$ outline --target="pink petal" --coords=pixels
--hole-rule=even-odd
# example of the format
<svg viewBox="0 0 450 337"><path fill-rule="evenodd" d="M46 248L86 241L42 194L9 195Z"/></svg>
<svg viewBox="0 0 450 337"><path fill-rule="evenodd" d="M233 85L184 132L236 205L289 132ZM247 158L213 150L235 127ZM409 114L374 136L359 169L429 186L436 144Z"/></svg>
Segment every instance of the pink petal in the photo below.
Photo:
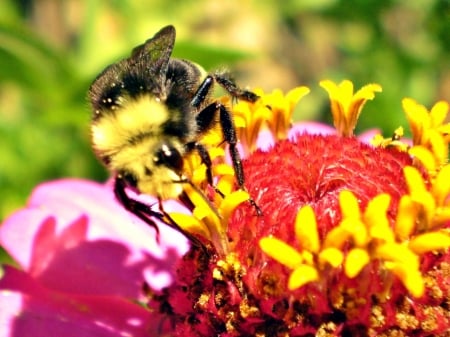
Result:
<svg viewBox="0 0 450 337"><path fill-rule="evenodd" d="M364 143L369 144L370 144L375 135L379 134L382 132L378 129L373 128L365 131L359 134L358 135L358 139Z"/></svg>
<svg viewBox="0 0 450 337"><path fill-rule="evenodd" d="M336 130L328 125L322 123L314 122L300 122L294 124L290 129L288 133L288 138L292 139L298 134L306 133L313 134L335 134ZM275 142L273 136L269 130L261 130L258 135L257 142L257 148L265 151L269 149L273 146Z"/></svg>
<svg viewBox="0 0 450 337"><path fill-rule="evenodd" d="M262 150L265 151L269 150L274 144L275 142L272 134L269 130L265 129L264 129L259 132L258 137L256 143L257 148Z"/></svg>
<svg viewBox="0 0 450 337"><path fill-rule="evenodd" d="M7 219L0 229L0 242L22 267L50 288L61 291L83 294L111 294L135 298L140 294L145 280L153 289L158 290L170 284L173 274L173 265L188 248L187 240L179 233L164 225L159 225L161 245L156 242L154 230L126 211L115 200L110 187L92 182L79 180L62 180L43 184L36 188L30 199L28 208L17 212Z"/></svg>
<svg viewBox="0 0 450 337"><path fill-rule="evenodd" d="M308 133L309 134L321 134L323 135L336 134L336 129L326 124L321 123L317 122L301 122L299 123L295 123L291 128L288 133L288 138L292 140L294 136L298 134Z"/></svg>
<svg viewBox="0 0 450 337"><path fill-rule="evenodd" d="M146 337L159 335L158 330L159 320L144 308L125 299L117 297L87 296L70 295L47 289L43 287L25 273L6 266L4 275L0 282L0 313L0 337L14 336L21 337L55 337L59 336L70 337L114 337L121 336Z"/></svg>

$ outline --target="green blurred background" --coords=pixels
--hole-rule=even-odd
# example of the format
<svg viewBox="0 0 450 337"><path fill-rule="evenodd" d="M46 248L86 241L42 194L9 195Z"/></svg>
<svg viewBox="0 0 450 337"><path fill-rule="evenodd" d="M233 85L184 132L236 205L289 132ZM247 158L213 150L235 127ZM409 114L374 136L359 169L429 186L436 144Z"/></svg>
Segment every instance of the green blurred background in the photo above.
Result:
<svg viewBox="0 0 450 337"><path fill-rule="evenodd" d="M40 182L61 177L82 177L103 181L108 175L95 159L89 146L89 128L90 112L85 96L90 83L105 66L127 55L134 46L141 43L166 24L175 24L178 33L175 56L191 59L208 69L223 66L233 69L240 85L271 90L277 87L286 90L298 85L308 85L313 91L299 103L295 120L329 120L327 95L318 85L318 81L327 77L338 82L345 78L351 79L357 87L370 82L377 82L383 86L383 92L366 105L359 126L360 131L377 125L389 136L397 126L406 124L401 107L401 98L408 96L429 107L440 99L450 100L450 0L385 1L375 0L254 0L225 1L181 0L142 1L132 0L34 0L1 0L0 5L0 220L25 203L32 188Z"/></svg>

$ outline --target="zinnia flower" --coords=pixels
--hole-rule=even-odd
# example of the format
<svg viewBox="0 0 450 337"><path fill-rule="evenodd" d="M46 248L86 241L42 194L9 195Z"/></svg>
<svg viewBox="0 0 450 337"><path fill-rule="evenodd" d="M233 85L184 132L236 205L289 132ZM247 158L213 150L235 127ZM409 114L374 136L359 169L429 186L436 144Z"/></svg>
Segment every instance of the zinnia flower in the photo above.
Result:
<svg viewBox="0 0 450 337"><path fill-rule="evenodd" d="M159 336L446 336L450 328L450 196L450 166L447 162L450 125L444 124L449 104L439 101L430 111L409 98L402 102L412 130L412 144L403 141L401 127L386 139L379 135L369 144L352 134L365 103L382 90L378 84L369 84L353 94L353 84L347 80L339 84L324 80L320 85L329 93L335 130L315 124L317 132L291 123L292 112L299 99L310 90L299 86L285 95L278 91L268 94L258 90L261 99L254 103L239 102L233 108L244 156L246 191L236 190L233 171L227 163L224 149L217 147L210 148L217 192L205 183L204 164L194 155L186 160L186 172L198 188L185 187L189 212L179 206L168 210L172 219L182 228L199 239L188 249L175 250L174 245L186 242L161 224L161 242L156 244L153 232L114 203L108 187L94 186L103 193L97 196L90 190L74 195L73 188L91 183L70 182L68 187L54 183L54 197L45 199L49 189L46 184L35 192L28 207L8 219L1 229L1 242L18 262L21 270L7 267L0 283L2 308L8 303L14 303L14 308L0 315L0 321L9 329L5 336L22 336L41 330L32 336L49 336L54 326L71 330L57 335L109 335ZM204 141L209 144L220 143L220 136L214 133ZM262 212L261 216L248 201L249 194ZM154 273L146 278L148 269Z"/></svg>
<svg viewBox="0 0 450 337"><path fill-rule="evenodd" d="M187 250L188 244L183 236L169 228L161 226L161 244L156 243L154 230L146 226L126 211L114 199L111 186L80 180L63 180L45 183L35 188L26 208L15 213L0 226L0 242L17 262L17 267L3 266L3 275L0 281L0 336L40 337L63 336L67 337L94 336L156 336L159 332L158 320L137 302L144 299L143 289L149 286L156 289L169 285L173 277L173 263ZM174 204L167 204L168 209L174 209ZM147 202L156 202L149 197Z"/></svg>

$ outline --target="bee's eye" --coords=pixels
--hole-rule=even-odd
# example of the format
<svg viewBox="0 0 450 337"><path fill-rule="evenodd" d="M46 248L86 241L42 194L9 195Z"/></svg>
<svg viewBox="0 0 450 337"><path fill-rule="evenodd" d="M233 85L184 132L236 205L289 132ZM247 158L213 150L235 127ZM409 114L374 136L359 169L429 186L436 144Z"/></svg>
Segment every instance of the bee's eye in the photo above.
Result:
<svg viewBox="0 0 450 337"><path fill-rule="evenodd" d="M121 172L119 176L124 180L129 187L137 188L137 179L135 175L129 172Z"/></svg>
<svg viewBox="0 0 450 337"><path fill-rule="evenodd" d="M183 167L183 160L182 156L179 151L175 148L166 144L163 144L160 149L156 152L154 160L157 165L164 165L172 169L177 172L181 171Z"/></svg>

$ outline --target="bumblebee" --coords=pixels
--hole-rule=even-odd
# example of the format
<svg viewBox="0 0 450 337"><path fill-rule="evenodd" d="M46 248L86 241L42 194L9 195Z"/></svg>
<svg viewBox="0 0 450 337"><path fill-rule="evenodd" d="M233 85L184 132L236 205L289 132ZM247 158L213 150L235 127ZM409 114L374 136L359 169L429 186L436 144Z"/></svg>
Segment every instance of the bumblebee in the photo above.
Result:
<svg viewBox="0 0 450 337"><path fill-rule="evenodd" d="M143 44L138 46L132 50L131 56L109 66L96 78L90 87L88 96L93 110L91 127L92 145L97 156L115 175L114 191L118 199L124 207L157 229L151 218L163 219L161 200L179 197L183 192L183 184L190 182L183 173L184 156L196 150L205 165L208 183L213 187L212 163L206 148L200 141L201 137L214 126L219 124L223 132L224 140L227 144L235 173L237 185L240 189L244 189L244 174L240 156L236 147L238 141L231 113L224 105L213 99L214 85L219 84L234 98L254 102L259 97L251 92L238 87L226 72L207 73L199 66L187 60L171 58L176 33L174 26L166 26ZM130 187L140 193L157 196L160 201L160 211L155 211L151 207L129 197L125 190ZM249 201L257 207L253 200Z"/></svg>

